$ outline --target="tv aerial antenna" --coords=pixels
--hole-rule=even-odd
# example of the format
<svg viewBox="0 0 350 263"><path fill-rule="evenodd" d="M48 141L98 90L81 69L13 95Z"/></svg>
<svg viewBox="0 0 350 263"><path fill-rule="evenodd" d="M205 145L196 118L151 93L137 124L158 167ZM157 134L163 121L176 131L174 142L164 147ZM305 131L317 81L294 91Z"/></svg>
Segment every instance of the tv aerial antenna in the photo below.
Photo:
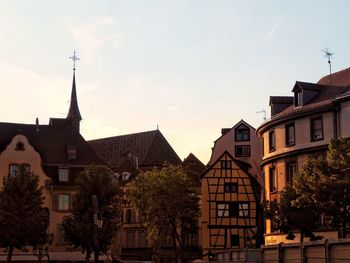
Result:
<svg viewBox="0 0 350 263"><path fill-rule="evenodd" d="M266 116L266 111L267 110L263 109L259 111L256 111L257 114L261 114L262 112L263 116L263 122L265 123L267 119Z"/></svg>
<svg viewBox="0 0 350 263"><path fill-rule="evenodd" d="M330 76L332 72L331 62L332 56L335 54L333 53L327 48L325 49L320 51L324 52L325 57L328 59L329 68Z"/></svg>

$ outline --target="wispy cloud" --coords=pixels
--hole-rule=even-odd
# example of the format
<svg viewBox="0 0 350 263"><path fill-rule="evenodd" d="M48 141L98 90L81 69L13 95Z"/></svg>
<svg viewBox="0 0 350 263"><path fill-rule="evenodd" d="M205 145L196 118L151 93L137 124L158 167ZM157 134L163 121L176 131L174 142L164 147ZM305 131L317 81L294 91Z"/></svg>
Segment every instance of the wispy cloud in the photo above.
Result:
<svg viewBox="0 0 350 263"><path fill-rule="evenodd" d="M265 37L266 40L271 40L274 36L277 30L280 25L281 24L277 22L273 24L268 31Z"/></svg>
<svg viewBox="0 0 350 263"><path fill-rule="evenodd" d="M288 17L284 17L276 21L270 26L265 35L265 40L268 41L269 41L274 38L274 37L278 32L281 28L286 22L288 19Z"/></svg>
<svg viewBox="0 0 350 263"><path fill-rule="evenodd" d="M115 21L114 17L106 16L98 16L84 23L78 23L69 21L65 18L64 23L66 29L72 37L77 46L79 50L83 54L85 62L89 64L93 63L97 55L98 50L105 46L109 46L113 48L120 48L123 39L122 35L119 30L119 23Z"/></svg>

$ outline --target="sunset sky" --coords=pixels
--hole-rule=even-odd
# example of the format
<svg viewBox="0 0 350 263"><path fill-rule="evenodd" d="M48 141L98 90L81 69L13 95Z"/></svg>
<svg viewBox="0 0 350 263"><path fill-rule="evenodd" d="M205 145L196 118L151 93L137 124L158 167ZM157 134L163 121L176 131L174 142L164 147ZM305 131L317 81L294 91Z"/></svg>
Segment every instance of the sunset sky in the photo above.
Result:
<svg viewBox="0 0 350 263"><path fill-rule="evenodd" d="M87 140L157 129L157 125L182 160L191 152L206 164L209 159L214 140L218 139L222 127L231 127L242 118L256 128L263 122L263 115L255 112L265 109L269 118L269 95L291 95L291 90L296 80L315 82L324 75L328 74L328 63L321 50L327 48L334 52L333 72L350 67L350 1L290 1L180 0L152 0L46 1L0 0L0 122L35 123L35 117L39 118L41 124L47 124L50 117L66 117L69 105L72 77L72 61L68 59L76 48L78 58L76 76L79 105L82 116L81 133Z"/></svg>

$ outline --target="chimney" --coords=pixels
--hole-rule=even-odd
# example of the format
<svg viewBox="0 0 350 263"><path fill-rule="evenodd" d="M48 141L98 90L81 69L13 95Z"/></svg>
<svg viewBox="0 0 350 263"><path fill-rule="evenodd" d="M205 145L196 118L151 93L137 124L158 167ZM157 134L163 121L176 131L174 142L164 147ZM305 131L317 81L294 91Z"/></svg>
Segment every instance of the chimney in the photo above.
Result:
<svg viewBox="0 0 350 263"><path fill-rule="evenodd" d="M39 132L39 120L40 119L36 118L36 132Z"/></svg>
<svg viewBox="0 0 350 263"><path fill-rule="evenodd" d="M222 137L224 135L232 129L230 128L223 128L221 129Z"/></svg>

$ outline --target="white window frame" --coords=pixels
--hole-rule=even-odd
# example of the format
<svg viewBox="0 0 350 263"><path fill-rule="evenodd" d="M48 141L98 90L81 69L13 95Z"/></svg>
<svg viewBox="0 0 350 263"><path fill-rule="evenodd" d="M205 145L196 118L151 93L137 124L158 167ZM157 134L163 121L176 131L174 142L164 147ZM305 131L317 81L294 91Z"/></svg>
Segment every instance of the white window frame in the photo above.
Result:
<svg viewBox="0 0 350 263"><path fill-rule="evenodd" d="M59 182L69 182L69 168L59 168L58 173L58 178Z"/></svg>
<svg viewBox="0 0 350 263"><path fill-rule="evenodd" d="M58 199L58 210L63 211L68 211L70 207L70 195L68 194L59 194Z"/></svg>

